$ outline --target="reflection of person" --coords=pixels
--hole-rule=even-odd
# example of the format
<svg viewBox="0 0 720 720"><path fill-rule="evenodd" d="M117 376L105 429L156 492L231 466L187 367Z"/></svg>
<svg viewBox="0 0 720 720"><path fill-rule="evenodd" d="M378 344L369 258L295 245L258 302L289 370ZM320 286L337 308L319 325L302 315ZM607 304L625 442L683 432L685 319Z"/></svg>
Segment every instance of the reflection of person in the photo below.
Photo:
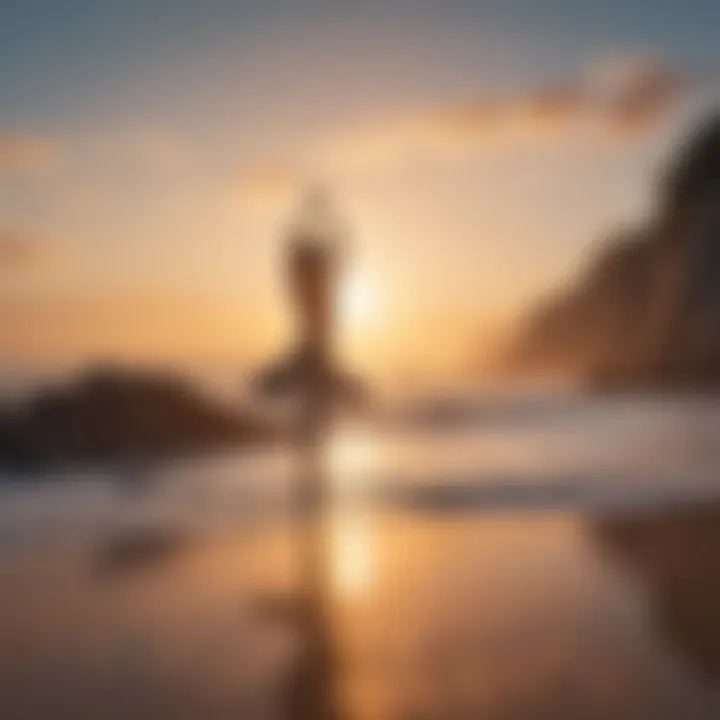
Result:
<svg viewBox="0 0 720 720"><path fill-rule="evenodd" d="M306 200L302 222L290 237L288 278L292 297L298 315L299 333L299 348L290 364L277 377L284 376L279 386L289 385L300 401L296 439L299 465L298 497L302 528L299 544L302 589L299 656L289 687L287 717L299 720L331 720L338 716L335 698L334 679L337 664L330 629L330 591L326 568L327 556L326 520L327 490L322 459L322 441L331 406L336 373L332 359L332 342L337 256L337 239L330 224L326 197L316 190Z"/></svg>

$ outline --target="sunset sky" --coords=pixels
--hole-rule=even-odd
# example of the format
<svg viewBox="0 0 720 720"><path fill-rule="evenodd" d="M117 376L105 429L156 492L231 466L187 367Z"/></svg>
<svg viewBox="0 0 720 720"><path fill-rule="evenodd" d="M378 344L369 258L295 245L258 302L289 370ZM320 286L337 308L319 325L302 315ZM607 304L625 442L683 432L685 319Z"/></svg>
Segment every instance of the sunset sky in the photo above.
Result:
<svg viewBox="0 0 720 720"><path fill-rule="evenodd" d="M345 336L359 363L371 368L426 372L456 367L529 301L570 275L587 252L620 228L642 221L652 204L653 183L669 152L717 96L716 72L720 65L720 4L715 0L597 2L593 0L366 0L358 2L297 0L5 0L0 12L0 369L53 366L108 357L246 367L280 347L288 320L278 271L282 234L303 179L320 178L332 186L348 229L353 275ZM607 103L630 87L644 99L641 107Z"/></svg>

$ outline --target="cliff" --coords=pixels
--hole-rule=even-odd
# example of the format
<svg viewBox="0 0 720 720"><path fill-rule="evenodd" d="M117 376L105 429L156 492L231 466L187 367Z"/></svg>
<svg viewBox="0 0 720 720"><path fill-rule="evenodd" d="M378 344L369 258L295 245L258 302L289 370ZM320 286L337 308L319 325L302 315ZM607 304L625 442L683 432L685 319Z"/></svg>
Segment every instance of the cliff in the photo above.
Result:
<svg viewBox="0 0 720 720"><path fill-rule="evenodd" d="M598 255L591 259L576 281L530 311L504 358L508 370L513 373L537 372L571 373L599 387L704 388L720 385L720 117L701 127L682 148L661 184L656 217L645 227L612 239Z"/></svg>

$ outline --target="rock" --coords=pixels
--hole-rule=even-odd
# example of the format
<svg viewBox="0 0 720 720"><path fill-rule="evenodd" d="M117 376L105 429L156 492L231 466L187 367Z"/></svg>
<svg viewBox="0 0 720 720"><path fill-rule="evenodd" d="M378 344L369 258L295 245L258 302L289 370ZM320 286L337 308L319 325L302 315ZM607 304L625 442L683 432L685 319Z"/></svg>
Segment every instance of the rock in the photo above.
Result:
<svg viewBox="0 0 720 720"><path fill-rule="evenodd" d="M9 466L54 466L66 464L91 464L149 460L190 454L268 439L273 434L268 425L259 419L212 401L178 378L156 373L103 368L93 371L76 381L61 387L50 388L21 404L0 414L0 463Z"/></svg>
<svg viewBox="0 0 720 720"><path fill-rule="evenodd" d="M720 118L708 123L689 139L663 183L658 214L648 226L614 238L588 264L575 283L529 312L504 358L511 373L540 372L571 373L598 387L663 388L705 388L720 385Z"/></svg>

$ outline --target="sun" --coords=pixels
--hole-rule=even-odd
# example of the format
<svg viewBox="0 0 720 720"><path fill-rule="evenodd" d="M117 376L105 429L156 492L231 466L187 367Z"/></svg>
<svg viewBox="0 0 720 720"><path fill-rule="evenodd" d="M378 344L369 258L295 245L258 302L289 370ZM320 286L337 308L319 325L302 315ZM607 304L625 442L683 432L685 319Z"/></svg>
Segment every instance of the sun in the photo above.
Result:
<svg viewBox="0 0 720 720"><path fill-rule="evenodd" d="M377 298L374 287L367 277L357 272L352 272L344 279L340 291L340 314L342 321L352 325L364 324L371 320L377 310Z"/></svg>

